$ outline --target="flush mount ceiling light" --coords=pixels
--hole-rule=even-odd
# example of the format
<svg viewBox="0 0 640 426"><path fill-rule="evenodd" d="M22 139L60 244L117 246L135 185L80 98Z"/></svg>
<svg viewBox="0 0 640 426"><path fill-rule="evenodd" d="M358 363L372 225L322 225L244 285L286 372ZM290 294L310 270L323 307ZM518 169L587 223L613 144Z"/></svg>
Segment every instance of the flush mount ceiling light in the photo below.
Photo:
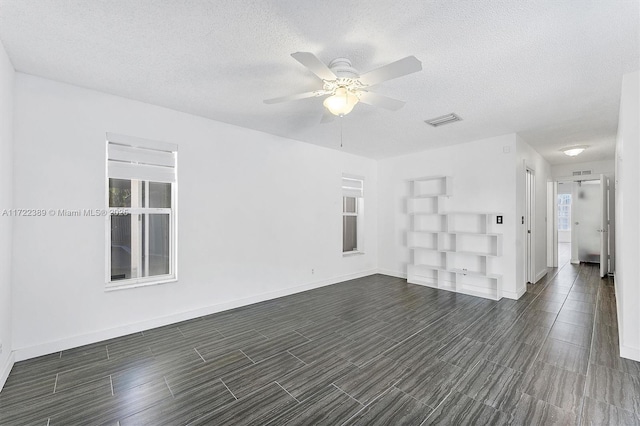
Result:
<svg viewBox="0 0 640 426"><path fill-rule="evenodd" d="M566 155L572 157L574 157L578 155L584 151L588 146L584 145L579 145L581 146L574 146L561 149L562 152Z"/></svg>

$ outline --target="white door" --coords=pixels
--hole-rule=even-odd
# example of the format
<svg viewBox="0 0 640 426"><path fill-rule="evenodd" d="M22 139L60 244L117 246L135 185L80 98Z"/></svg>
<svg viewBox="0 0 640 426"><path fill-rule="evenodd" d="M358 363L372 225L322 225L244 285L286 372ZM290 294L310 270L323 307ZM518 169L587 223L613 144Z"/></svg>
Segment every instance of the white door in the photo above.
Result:
<svg viewBox="0 0 640 426"><path fill-rule="evenodd" d="M607 275L608 271L608 262L609 256L608 252L609 232L608 197L608 179L601 175L600 186L602 198L600 205L601 209L600 219L601 217L600 240L600 276L603 277Z"/></svg>
<svg viewBox="0 0 640 426"><path fill-rule="evenodd" d="M602 199L601 180L587 180L574 183L574 195L572 198L572 212L575 220L572 232L572 249L577 258L577 262L596 263L601 263L601 254L602 207L603 203Z"/></svg>
<svg viewBox="0 0 640 426"><path fill-rule="evenodd" d="M535 248L534 239L535 209L535 176L533 170L526 168L526 184L525 229L525 257L526 279L526 283L535 283L535 265L534 256Z"/></svg>

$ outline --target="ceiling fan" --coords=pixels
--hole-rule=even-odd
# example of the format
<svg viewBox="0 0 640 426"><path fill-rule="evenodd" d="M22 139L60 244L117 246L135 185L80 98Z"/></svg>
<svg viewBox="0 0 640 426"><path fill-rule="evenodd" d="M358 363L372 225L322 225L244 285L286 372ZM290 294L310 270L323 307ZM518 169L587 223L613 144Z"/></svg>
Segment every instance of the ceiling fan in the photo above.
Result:
<svg viewBox="0 0 640 426"><path fill-rule="evenodd" d="M403 106L405 102L371 92L369 88L382 82L400 77L422 70L422 63L412 55L360 75L347 58L337 58L331 61L328 66L318 59L312 52L297 52L290 55L295 59L310 70L324 82L322 89L304 93L264 100L265 104L272 104L314 97L320 97L330 95L322 102L331 114L341 117L351 112L353 108L358 102L391 110L397 110Z"/></svg>

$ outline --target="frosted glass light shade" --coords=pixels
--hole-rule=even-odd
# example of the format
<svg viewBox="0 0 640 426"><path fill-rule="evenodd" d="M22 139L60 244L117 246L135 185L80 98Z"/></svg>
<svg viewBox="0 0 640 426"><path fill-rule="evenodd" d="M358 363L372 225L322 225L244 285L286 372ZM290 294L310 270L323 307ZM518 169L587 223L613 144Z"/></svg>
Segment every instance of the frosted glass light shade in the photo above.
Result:
<svg viewBox="0 0 640 426"><path fill-rule="evenodd" d="M343 116L351 112L353 108L358 102L359 100L357 96L346 89L347 88L340 88L336 89L335 94L325 99L323 105L333 114L337 116Z"/></svg>
<svg viewBox="0 0 640 426"><path fill-rule="evenodd" d="M562 149L562 151L565 155L573 157L578 155L584 151L587 147L585 146L574 146L576 147L571 147Z"/></svg>

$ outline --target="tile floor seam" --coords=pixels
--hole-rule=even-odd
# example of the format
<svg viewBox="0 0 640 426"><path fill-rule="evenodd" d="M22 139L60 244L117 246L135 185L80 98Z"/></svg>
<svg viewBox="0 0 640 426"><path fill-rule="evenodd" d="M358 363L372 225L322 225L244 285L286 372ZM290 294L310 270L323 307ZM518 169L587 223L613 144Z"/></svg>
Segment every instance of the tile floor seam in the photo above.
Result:
<svg viewBox="0 0 640 426"><path fill-rule="evenodd" d="M243 350L239 349L237 350L240 352L254 364L254 365L257 364L253 359L246 354ZM268 359L270 358L267 358L264 360Z"/></svg>
<svg viewBox="0 0 640 426"><path fill-rule="evenodd" d="M587 385L589 378L589 374L591 371L591 358L593 354L593 349L595 341L595 334L597 321L596 321L598 314L598 308L600 301L601 287L601 283L598 283L598 290L596 296L596 302L594 310L594 315L592 327L591 342L589 349L589 355L587 361L587 370L585 375L585 379L582 391L582 399L579 411L578 412L578 426L581 426L583 423L585 399L587 390Z"/></svg>
<svg viewBox="0 0 640 426"><path fill-rule="evenodd" d="M580 271L579 270L572 281L569 291L563 301L560 309L556 315L554 320L551 326L547 332L544 339L533 360L531 369L535 363L539 361L545 364L552 365L542 360L539 360L540 354L545 345L549 339L557 340L550 337L549 336L565 303L568 299L568 295L573 288L580 275ZM556 273L543 288L534 298L531 303L532 303L538 298L541 292L550 287L551 280L558 276L561 270L572 263L568 262L557 270ZM585 373L585 384L583 388L583 394L581 402L581 406L578 415L578 426L582 425L581 412L584 402L584 390L586 389L587 377ZM562 367L553 365L555 367L568 371ZM555 405L546 401L542 401L549 404L555 406ZM523 393L527 394L523 388ZM598 287L598 295L600 290ZM538 400L538 397L533 397ZM561 410L566 411L566 410L561 408ZM572 345L578 347L580 346L574 345ZM594 325L595 327L595 320Z"/></svg>
<svg viewBox="0 0 640 426"><path fill-rule="evenodd" d="M306 365L310 365L304 361L290 352L290 350L285 351L295 358L302 362Z"/></svg>
<svg viewBox="0 0 640 426"><path fill-rule="evenodd" d="M523 375L524 380L524 374L528 374L530 369L534 366L537 361L542 362L545 364L552 365L542 360L539 360L540 354L548 340L552 329L556 322L560 312L564 306L569 294L579 276L579 271L573 279L569 291L563 301L560 309L556 315L553 322L546 333L545 337L542 341L540 346L535 355L529 368ZM561 270L571 264L568 262L557 270L555 275L551 278L543 288L534 298L531 302L532 303L537 299L542 291L546 290L550 286L553 279L558 276ZM526 393L523 386L522 393ZM558 366L554 366L562 369L565 370L565 369ZM537 400L539 400L538 397L533 397ZM542 401L544 402L553 405L546 401ZM585 384L586 382L586 374L585 376ZM564 412L565 410L561 408ZM530 304L528 307L532 305Z"/></svg>
<svg viewBox="0 0 640 426"><path fill-rule="evenodd" d="M172 397L175 399L175 396L167 380L166 376L163 376L163 379Z"/></svg>
<svg viewBox="0 0 640 426"><path fill-rule="evenodd" d="M406 392L396 386L399 382L396 382L392 387L400 392L405 395L419 403L419 404L424 405L432 409L432 407Z"/></svg>
<svg viewBox="0 0 640 426"><path fill-rule="evenodd" d="M350 398L357 402L361 405L364 406L365 404L358 400L354 397L339 387L333 382L330 384L333 386L341 392L348 396Z"/></svg>
<svg viewBox="0 0 640 426"><path fill-rule="evenodd" d="M299 404L302 402L299 400L294 396L285 388L277 381L274 381L274 383L275 383L281 388L290 396Z"/></svg>
<svg viewBox="0 0 640 426"><path fill-rule="evenodd" d="M250 330L254 331L264 337L268 340L271 340L271 338L270 338L256 329L252 329Z"/></svg>
<svg viewBox="0 0 640 426"><path fill-rule="evenodd" d="M441 405L456 391L460 393L457 389L458 384L463 382L466 378L476 366L478 366L482 359L480 359L467 370L465 372L460 378L457 384L451 388L451 389L447 394L433 410L423 421L420 426L421 426L430 418L432 414L436 412Z"/></svg>
<svg viewBox="0 0 640 426"><path fill-rule="evenodd" d="M309 341L313 341L296 330L295 329L293 330L289 330L292 331L294 333L295 333L308 340ZM307 343L309 342L304 342Z"/></svg>
<svg viewBox="0 0 640 426"><path fill-rule="evenodd" d="M520 313L517 316L512 322L512 325L505 330L504 334L506 334L512 330L518 320L522 318L527 309L529 309L539 296L541 292L545 290L549 285L549 284L559 273L562 268L554 272L556 273L550 279L543 287L533 298L526 306L526 308ZM494 310L492 309L480 316L475 322L464 328L461 332L454 336L454 338L460 336L473 326L484 317L489 314ZM546 342L546 336L545 339Z"/></svg>
<svg viewBox="0 0 640 426"><path fill-rule="evenodd" d="M410 339L414 337L423 331L436 321L435 319L433 322L404 339L396 343L386 350L382 352L375 357L365 363L361 366L361 368L366 366L382 357L384 357L387 352L391 351L396 348ZM385 336L381 336L385 338L387 337Z"/></svg>
<svg viewBox="0 0 640 426"><path fill-rule="evenodd" d="M341 422L341 426L343 426L347 424L350 420L356 417L362 412L368 409L369 405L370 406L380 399L394 387L394 385L391 385L379 394L374 398L372 399L359 410L354 414L342 423Z"/></svg>
<svg viewBox="0 0 640 426"><path fill-rule="evenodd" d="M198 348L193 347L195 348L193 348L194 350L202 360L202 361L206 363L206 360L204 358L197 349Z"/></svg>
<svg viewBox="0 0 640 426"><path fill-rule="evenodd" d="M219 378L220 381L231 394L235 399L237 402L238 398L235 395L227 385L222 379L223 378Z"/></svg>

